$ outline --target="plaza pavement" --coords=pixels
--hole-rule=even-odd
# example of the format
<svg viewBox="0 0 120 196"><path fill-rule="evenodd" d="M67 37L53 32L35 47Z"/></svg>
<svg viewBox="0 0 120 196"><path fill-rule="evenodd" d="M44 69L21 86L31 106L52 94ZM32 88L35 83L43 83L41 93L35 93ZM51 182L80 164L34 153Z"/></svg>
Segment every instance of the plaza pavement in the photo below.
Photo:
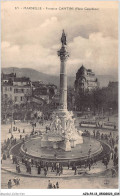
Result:
<svg viewBox="0 0 120 196"><path fill-rule="evenodd" d="M14 125L13 123L13 128L14 126L18 128L16 129L20 129L20 133L17 131L13 131L12 133L14 137L14 138L19 139L21 134L23 137L27 134L30 134L32 131L32 125L29 123L23 122L25 123L18 122ZM11 124L2 124L1 127L1 141L2 143L5 139L6 140L11 137L11 133L9 133L9 129L11 128ZM41 124L37 123L37 125L34 129L35 131L39 130L39 131L43 132L45 131L45 127L51 122L47 121L43 126ZM23 128L25 131L25 133L23 133Z"/></svg>
<svg viewBox="0 0 120 196"><path fill-rule="evenodd" d="M14 138L18 139L20 138L20 134L24 137L26 134L30 134L32 130L32 127L30 123L23 123L17 122L14 126L21 130L21 132L20 133L17 131L13 131ZM105 166L100 162L98 163L93 168L92 166L90 172L87 168L86 172L85 169L81 175L78 176L86 175L88 176L91 175L96 175L96 174L104 172L105 168ZM8 159L7 160L3 160L2 168L3 170L11 172L16 173L16 169L14 164L12 164L12 160ZM1 129L2 135L2 141L3 141L9 137L10 139L11 135L9 132L9 128L12 126L9 124L5 125L2 125ZM26 169L24 165L21 164L21 174L19 175L29 176L27 175L32 176L39 177L37 174L37 169L33 167L32 170L32 174L30 175L27 172L26 174ZM37 123L37 126L35 128L36 131L39 130L42 132L44 132L47 125L49 125L50 121L46 121L43 126L41 124ZM64 169L64 174L59 177L69 177L74 175L74 171L72 170L67 170L67 168ZM48 172L48 177L55 177L55 173L52 173ZM78 117L76 120L76 127L79 122L80 119ZM105 133L109 132L106 130L102 130L101 128L101 132ZM113 164L110 162L108 166L109 167L111 168ZM113 131L116 136L118 133L117 131ZM79 130L84 130L84 128L79 127ZM44 176L44 174L41 174L40 177L45 177ZM92 130L88 128L88 130L92 131L93 129L92 127ZM25 132L25 133L22 132L24 128ZM112 117L110 118L115 118L116 117ZM116 120L117 122L117 117ZM111 120L113 119L109 119Z"/></svg>
<svg viewBox="0 0 120 196"><path fill-rule="evenodd" d="M92 165L90 172L87 168L85 175L85 170L83 170L83 174L80 174L74 175L74 171L70 169L64 168L63 173L60 177L55 175L56 174L49 171L47 177L45 177L43 172L43 170L39 176L37 173L37 168L33 167L32 168L32 173L28 174L24 165L20 164L21 169L21 173L20 174L16 173L16 168L15 164L12 164L12 160L8 159L7 160L3 160L3 162L1 166L2 168L2 172L1 170L2 176L2 187L0 188L7 188L7 184L8 180L12 178L18 176L16 177L20 178L21 182L19 186L15 186L11 187L14 189L21 188L19 189L30 188L36 188L47 189L48 179L53 179L53 182L57 180L59 180L60 186L60 188L72 188L70 189L77 188L92 188L94 183L94 188L117 188L118 186L118 177L112 178L111 172L110 168L114 165L113 164L111 160L108 166L108 170L106 170L104 165L100 162L96 163L98 164L93 167ZM14 125L21 129L21 133L18 132L13 132L14 137L17 139L21 138L20 137L20 133L24 138L24 134L22 132L23 129L25 129L25 135L30 133L32 130L32 126L28 123L19 123L19 122ZM1 129L2 137L2 142L6 139L11 137L11 135L9 132L9 128L12 126L9 124L5 125L2 125ZM43 125L38 124L35 130L39 129L43 133L47 124L49 125L50 122L48 122ZM78 126L81 118L77 118L76 122L76 126L77 126L79 130L84 130L84 128L82 129ZM115 120L117 125L118 118L114 116L110 118L110 121ZM101 130L103 129L99 130L104 133L109 133L109 130ZM118 131L115 131L114 134L118 136ZM94 128L88 129L90 128L86 129L92 131L93 129ZM42 181L39 181L40 178L42 178ZM106 182L106 177L108 182L107 184ZM31 180L31 176L32 178L34 180ZM77 174L79 170L80 169L78 169Z"/></svg>
<svg viewBox="0 0 120 196"><path fill-rule="evenodd" d="M9 179L13 180L15 177L21 180L19 185L16 185L13 183L12 189L21 189L21 193L22 193L22 189L38 189L42 196L42 190L39 190L42 189L47 189L48 185L48 180L50 180L52 184L56 184L57 181L59 184L59 188L62 189L101 189L117 189L118 187L118 177L107 177L109 176L100 177L98 176L94 177L88 176L90 177L83 177L85 176L79 177L78 175L78 178L73 176L72 178L68 177L69 178L38 178L34 177L30 178L29 176L27 177L15 175L15 174L7 172L3 170L2 169L1 176L1 189L8 189L8 188L7 184ZM53 190L52 188L51 192L51 194Z"/></svg>
<svg viewBox="0 0 120 196"><path fill-rule="evenodd" d="M42 173L38 175L37 172L37 168L35 166L31 167L31 174L30 174L26 172L26 168L24 164L20 163L20 167L21 173L16 172L16 164L13 164L11 159L10 158L6 158L8 159L2 161L1 169L8 172L12 173L16 175L32 177L47 178L69 178L76 177L76 178L84 176L84 177L95 176L100 176L104 174L105 172L106 171L110 170L113 166L113 163L111 159L110 162L109 162L107 170L106 169L106 168L101 161L97 162L97 164L96 165L92 165L90 170L90 172L88 168L79 168L77 169L77 173L78 174L74 175L74 170L70 169L72 168L68 169L67 167L63 167L63 174L59 175L56 175L56 172L51 172L51 167L49 167L48 172L46 177L44 176L44 172L42 168L41 172ZM110 171L109 175L112 176L112 174Z"/></svg>
<svg viewBox="0 0 120 196"><path fill-rule="evenodd" d="M31 133L32 129L32 125L29 123L23 122L25 123L18 122L14 125L14 124L12 125L14 128L14 126L16 127L22 131L19 134L18 131L13 131L14 138L15 136L17 140L18 139L19 139L21 133L24 138L24 135L29 134ZM11 133L9 133L9 128L10 130L11 126L11 124L2 124L1 127L1 142L3 142L6 138L6 140L11 137ZM83 121L82 117L77 117L75 121L75 126L76 126L78 130L84 130L86 129L92 131L90 130L96 129L97 131L97 128L90 128L90 127L88 128L80 127L79 124L82 120ZM40 124L38 122L36 128L35 126L35 131L40 130L42 132L44 132L47 125L50 125L50 121L45 121L44 125L43 126ZM116 127L118 127L118 116L114 115L113 115L109 117L109 122L114 122L116 123ZM118 131L108 130L109 129L103 130L105 129L98 129L104 133L109 132L114 132L114 134L118 133ZM107 121L108 117L107 117L103 120ZM22 133L23 129L25 130L25 133ZM91 120L93 120L93 118L88 119Z"/></svg>
<svg viewBox="0 0 120 196"><path fill-rule="evenodd" d="M49 170L47 177L44 176L43 172L43 170L39 176L37 173L37 168L33 167L32 168L32 173L30 174L26 173L25 165L21 166L21 174L16 173L15 164L12 164L12 160L8 159L7 160L3 160L2 166L1 177L1 189L8 189L7 183L10 178L13 182L13 179L16 178L20 179L20 184L18 185L13 184L12 189L47 189L48 185L48 180L50 180L52 184L56 184L57 181L59 184L59 188L62 189L102 189L117 189L118 187L118 176L114 177L112 177L110 168L112 167L112 162L111 160L109 164L107 170L105 170L105 166L100 162L96 163L98 164L93 167L95 168L92 167L90 171L86 170L87 174L75 175L74 176L74 171L65 167L64 166L63 174L60 176L55 176L57 175L53 172L52 174Z"/></svg>

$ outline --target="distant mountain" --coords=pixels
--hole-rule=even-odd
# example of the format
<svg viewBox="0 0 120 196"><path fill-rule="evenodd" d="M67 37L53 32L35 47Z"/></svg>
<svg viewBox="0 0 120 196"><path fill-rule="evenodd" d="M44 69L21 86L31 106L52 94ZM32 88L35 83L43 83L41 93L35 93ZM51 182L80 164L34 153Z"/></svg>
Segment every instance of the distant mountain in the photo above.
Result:
<svg viewBox="0 0 120 196"><path fill-rule="evenodd" d="M14 73L16 73L17 77L21 77L23 76L28 77L32 80L30 81L37 81L39 80L44 82L45 83L52 83L58 86L59 86L59 76L51 75L46 74L35 70L34 69L26 68L17 68L12 67L8 68L2 68L2 71L1 72L8 74L8 73L12 73L14 69ZM108 85L109 81L116 81L118 80L113 77L114 76L108 75L99 75L95 76L97 77L101 87L104 87ZM68 76L68 86L72 86L74 85L75 77L76 76Z"/></svg>
<svg viewBox="0 0 120 196"><path fill-rule="evenodd" d="M37 71L33 69L27 68L17 68L12 67L8 68L2 68L2 72L5 73L12 73L14 69L14 73L16 73L17 77L21 77L23 76L28 77L32 80L30 81L39 81L39 80L44 82L47 83L49 82L50 83L56 84L58 87L59 83L59 78L58 76L50 75Z"/></svg>

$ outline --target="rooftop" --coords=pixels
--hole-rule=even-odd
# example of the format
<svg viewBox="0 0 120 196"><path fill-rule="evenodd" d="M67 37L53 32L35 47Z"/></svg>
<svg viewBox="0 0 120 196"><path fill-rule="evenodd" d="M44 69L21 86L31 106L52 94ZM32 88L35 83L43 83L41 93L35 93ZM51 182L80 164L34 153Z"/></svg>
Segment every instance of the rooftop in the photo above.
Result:
<svg viewBox="0 0 120 196"><path fill-rule="evenodd" d="M15 73L6 74L2 73L2 77L0 77L4 80L9 80L11 78L16 78L16 73L14 74Z"/></svg>
<svg viewBox="0 0 120 196"><path fill-rule="evenodd" d="M16 77L18 78L14 78L14 82L30 82L30 79L26 77L18 77L20 78Z"/></svg>

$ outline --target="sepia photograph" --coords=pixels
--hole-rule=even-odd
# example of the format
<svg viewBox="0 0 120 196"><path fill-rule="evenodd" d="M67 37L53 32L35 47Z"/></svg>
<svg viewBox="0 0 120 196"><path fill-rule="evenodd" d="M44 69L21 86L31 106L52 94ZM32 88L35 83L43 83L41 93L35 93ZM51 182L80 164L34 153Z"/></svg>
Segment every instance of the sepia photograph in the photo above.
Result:
<svg viewBox="0 0 120 196"><path fill-rule="evenodd" d="M97 190L104 189L104 192L114 189L118 189L119 185L118 158L119 160L118 149L119 142L118 125L118 8L119 6L117 1L58 1L10 1L1 1L1 190L21 190L21 194L23 189L60 189L84 189L87 193L87 189Z"/></svg>

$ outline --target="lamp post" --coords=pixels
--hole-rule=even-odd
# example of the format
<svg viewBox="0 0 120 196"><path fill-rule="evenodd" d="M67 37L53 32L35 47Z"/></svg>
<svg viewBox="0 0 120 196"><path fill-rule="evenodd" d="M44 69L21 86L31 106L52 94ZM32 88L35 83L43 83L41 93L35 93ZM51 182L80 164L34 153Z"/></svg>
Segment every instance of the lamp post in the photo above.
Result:
<svg viewBox="0 0 120 196"><path fill-rule="evenodd" d="M13 111L12 109L12 113L11 124L11 136L12 138L12 133L13 125L12 127L13 115Z"/></svg>
<svg viewBox="0 0 120 196"><path fill-rule="evenodd" d="M11 124L11 138L13 134L12 135L13 131L13 115L14 105L14 101L12 101L12 110L10 111L12 111Z"/></svg>

